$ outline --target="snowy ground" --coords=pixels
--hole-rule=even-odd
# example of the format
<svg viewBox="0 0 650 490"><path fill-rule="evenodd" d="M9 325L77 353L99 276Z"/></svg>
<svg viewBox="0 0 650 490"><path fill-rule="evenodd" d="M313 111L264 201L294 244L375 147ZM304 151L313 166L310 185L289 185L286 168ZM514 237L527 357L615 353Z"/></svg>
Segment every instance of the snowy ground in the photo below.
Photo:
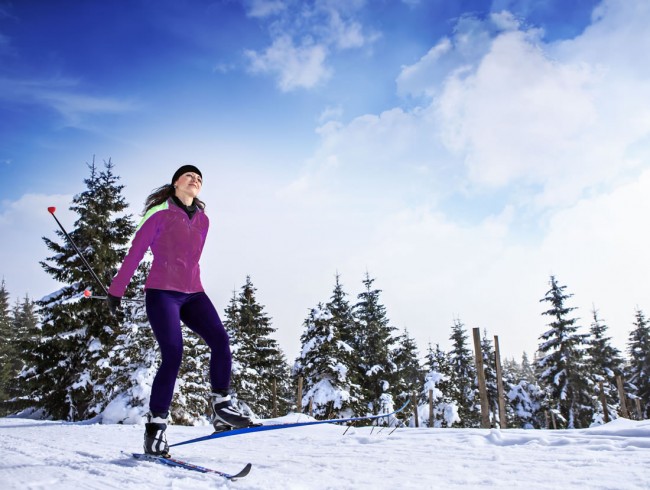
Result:
<svg viewBox="0 0 650 490"><path fill-rule="evenodd" d="M134 460L120 451L140 451L143 426L121 425L77 424L3 417L0 421L0 487L4 489L181 489L226 488L241 489L471 489L475 488L534 489L650 489L650 421L637 422L620 419L598 428L571 431L450 429L398 429L392 433L364 428L351 429L344 435L344 427L326 425L262 432L208 441L176 448L173 456L225 471L238 471L247 461L254 464L249 477L231 483L218 477ZM169 426L168 435L171 443L207 434L206 427ZM296 416L287 416L284 421L296 421Z"/></svg>

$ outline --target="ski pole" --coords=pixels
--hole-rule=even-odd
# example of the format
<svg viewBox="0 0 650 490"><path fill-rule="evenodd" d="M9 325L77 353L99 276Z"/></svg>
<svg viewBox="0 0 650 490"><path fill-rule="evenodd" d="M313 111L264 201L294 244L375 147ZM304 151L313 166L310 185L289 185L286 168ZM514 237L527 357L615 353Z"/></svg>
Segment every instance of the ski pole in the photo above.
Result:
<svg viewBox="0 0 650 490"><path fill-rule="evenodd" d="M51 206L48 207L48 211L53 217L64 234L74 249L81 259L87 269L101 288L108 297L108 291L99 278L93 270L76 245L70 236L55 215L56 207Z"/></svg>
<svg viewBox="0 0 650 490"><path fill-rule="evenodd" d="M93 295L91 291L89 290L85 290L83 294L85 298L93 299L106 300L108 296L103 296ZM120 298L122 302L125 302L137 303L141 303L144 301L141 299Z"/></svg>

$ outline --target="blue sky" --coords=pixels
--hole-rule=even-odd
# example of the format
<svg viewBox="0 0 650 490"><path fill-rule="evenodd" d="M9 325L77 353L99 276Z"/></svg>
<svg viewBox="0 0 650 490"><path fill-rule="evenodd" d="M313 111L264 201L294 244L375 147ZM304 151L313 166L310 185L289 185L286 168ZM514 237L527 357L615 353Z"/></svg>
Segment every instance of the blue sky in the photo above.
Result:
<svg viewBox="0 0 650 490"><path fill-rule="evenodd" d="M87 175L86 162L112 159L135 215L149 191L167 181L179 165L191 162L203 170L212 229L202 263L205 286L220 310L250 274L289 357L295 356L307 309L329 298L337 271L353 302L367 270L376 278L393 325L414 335L423 351L430 341L446 347L453 318L501 337L502 350L510 356L533 351L546 324L540 303L552 273L571 291L583 326L589 326L594 305L623 349L636 308L649 308L645 216L650 194L650 111L645 106L650 90L648 65L650 5L644 0L463 1L459 0L300 1L54 1L0 2L0 176L5 184L0 195L0 253L4 258L0 271L13 295L39 297L58 287L37 265L47 254L40 237L55 232L45 207L54 203L69 225L75 220L66 210Z"/></svg>

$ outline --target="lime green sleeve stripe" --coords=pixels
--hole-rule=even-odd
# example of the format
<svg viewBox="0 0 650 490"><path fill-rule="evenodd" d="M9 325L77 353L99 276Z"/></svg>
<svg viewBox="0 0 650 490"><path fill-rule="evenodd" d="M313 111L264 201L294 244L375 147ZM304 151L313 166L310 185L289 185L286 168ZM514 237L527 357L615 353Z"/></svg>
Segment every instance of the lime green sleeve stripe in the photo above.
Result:
<svg viewBox="0 0 650 490"><path fill-rule="evenodd" d="M149 209L143 217L136 229L136 232L140 229L147 220L154 214L159 211L168 209L169 205L167 199L166 201L160 204Z"/></svg>

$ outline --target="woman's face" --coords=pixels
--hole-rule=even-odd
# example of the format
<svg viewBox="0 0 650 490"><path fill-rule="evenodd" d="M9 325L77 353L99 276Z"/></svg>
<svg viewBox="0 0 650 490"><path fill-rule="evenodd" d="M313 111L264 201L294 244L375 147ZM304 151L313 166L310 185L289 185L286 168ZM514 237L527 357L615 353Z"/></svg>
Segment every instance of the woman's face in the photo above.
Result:
<svg viewBox="0 0 650 490"><path fill-rule="evenodd" d="M201 176L193 172L187 172L182 174L175 183L176 191L176 195L180 197L185 196L194 198L197 197L202 187L202 180Z"/></svg>

